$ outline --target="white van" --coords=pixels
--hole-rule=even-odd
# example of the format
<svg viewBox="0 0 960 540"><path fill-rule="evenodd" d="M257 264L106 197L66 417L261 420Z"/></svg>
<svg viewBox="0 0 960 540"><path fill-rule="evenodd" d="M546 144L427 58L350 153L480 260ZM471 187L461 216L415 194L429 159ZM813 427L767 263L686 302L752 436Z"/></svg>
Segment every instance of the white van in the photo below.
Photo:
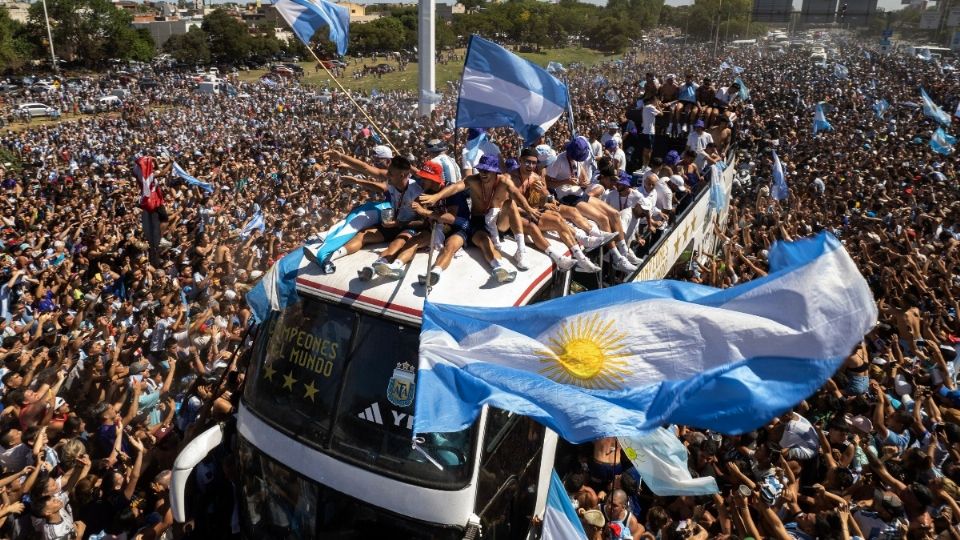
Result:
<svg viewBox="0 0 960 540"><path fill-rule="evenodd" d="M197 89L198 92L204 94L220 94L220 84L217 82L204 81L199 83Z"/></svg>

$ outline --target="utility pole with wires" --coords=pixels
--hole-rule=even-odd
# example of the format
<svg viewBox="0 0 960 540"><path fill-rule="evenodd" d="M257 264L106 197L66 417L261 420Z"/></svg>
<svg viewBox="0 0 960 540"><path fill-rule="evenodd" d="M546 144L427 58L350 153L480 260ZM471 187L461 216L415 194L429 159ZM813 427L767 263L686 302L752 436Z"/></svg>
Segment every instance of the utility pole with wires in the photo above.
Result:
<svg viewBox="0 0 960 540"><path fill-rule="evenodd" d="M713 55L716 57L718 53L720 24L722 7L722 0L720 0L718 6L717 14L716 18L715 39Z"/></svg>

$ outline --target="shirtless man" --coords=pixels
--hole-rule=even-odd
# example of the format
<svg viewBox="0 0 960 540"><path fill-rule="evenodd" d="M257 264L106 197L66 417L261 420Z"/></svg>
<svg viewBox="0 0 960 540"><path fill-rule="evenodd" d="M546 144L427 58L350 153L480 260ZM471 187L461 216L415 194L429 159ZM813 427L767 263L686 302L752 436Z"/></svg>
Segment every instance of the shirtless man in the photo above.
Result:
<svg viewBox="0 0 960 540"><path fill-rule="evenodd" d="M499 237L501 226L506 227L506 218L501 218L501 211L514 194L520 195L508 176L500 174L499 157L492 155L483 155L476 166L477 173L465 177L463 182L449 185L436 194L421 196L417 201L421 206L429 207L446 198L470 188L471 214L469 228L469 237L471 242L480 249L498 283L512 282L516 277L516 271L503 266L501 252L499 248ZM515 231L518 243L518 254L524 233Z"/></svg>
<svg viewBox="0 0 960 540"><path fill-rule="evenodd" d="M681 106L678 100L680 91L680 87L676 82L676 76L673 74L668 74L665 81L660 87L658 91L658 96L661 103L661 109L668 115L669 123L667 134L674 137L678 135L679 127L679 113Z"/></svg>
<svg viewBox="0 0 960 540"><path fill-rule="evenodd" d="M556 232L561 241L568 247L576 260L578 270L584 272L598 272L600 268L591 262L584 254L578 241L572 229L566 222L559 212L559 205L555 202L547 189L545 180L536 171L539 164L537 152L531 148L525 148L520 154L519 190L529 205L541 213L539 218L534 225L542 231L552 231ZM527 215L527 220L532 219L532 215ZM555 255L551 255L551 259L557 260Z"/></svg>

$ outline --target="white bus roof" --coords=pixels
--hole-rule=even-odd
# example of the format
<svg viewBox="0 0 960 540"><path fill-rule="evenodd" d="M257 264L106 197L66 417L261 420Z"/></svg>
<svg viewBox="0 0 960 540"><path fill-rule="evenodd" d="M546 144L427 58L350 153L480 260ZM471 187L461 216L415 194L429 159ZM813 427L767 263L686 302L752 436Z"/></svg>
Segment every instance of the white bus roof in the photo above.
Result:
<svg viewBox="0 0 960 540"><path fill-rule="evenodd" d="M336 273L324 275L318 266L304 259L297 278L297 290L302 294L353 307L359 310L401 321L420 324L424 299L424 288L418 282L418 275L425 275L428 264L428 255L425 251L418 252L400 280L389 280L375 276L371 281L363 282L358 277L358 271L374 262L385 245L366 247L356 253L334 261ZM526 261L530 268L525 271L518 271L514 282L500 284L493 277L478 248L462 249L443 273L439 282L433 286L429 296L431 302L483 307L504 307L525 305L549 282L555 268L548 256L528 245ZM513 239L503 239L503 264L514 269L512 255L517 250ZM550 239L551 243L564 250L563 245Z"/></svg>

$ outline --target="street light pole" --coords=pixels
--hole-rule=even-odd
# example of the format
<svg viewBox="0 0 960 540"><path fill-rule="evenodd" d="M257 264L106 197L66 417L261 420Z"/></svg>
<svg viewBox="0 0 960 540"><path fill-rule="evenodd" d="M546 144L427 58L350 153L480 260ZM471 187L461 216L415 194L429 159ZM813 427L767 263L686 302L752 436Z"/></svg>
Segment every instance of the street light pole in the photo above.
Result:
<svg viewBox="0 0 960 540"><path fill-rule="evenodd" d="M713 56L716 57L718 52L719 36L720 25L722 6L722 0L720 0L718 6L718 10L716 20L715 40Z"/></svg>
<svg viewBox="0 0 960 540"><path fill-rule="evenodd" d="M55 54L51 28L47 8L46 1L42 0L42 2L44 13L50 51L53 69L55 73L59 73L59 68Z"/></svg>

